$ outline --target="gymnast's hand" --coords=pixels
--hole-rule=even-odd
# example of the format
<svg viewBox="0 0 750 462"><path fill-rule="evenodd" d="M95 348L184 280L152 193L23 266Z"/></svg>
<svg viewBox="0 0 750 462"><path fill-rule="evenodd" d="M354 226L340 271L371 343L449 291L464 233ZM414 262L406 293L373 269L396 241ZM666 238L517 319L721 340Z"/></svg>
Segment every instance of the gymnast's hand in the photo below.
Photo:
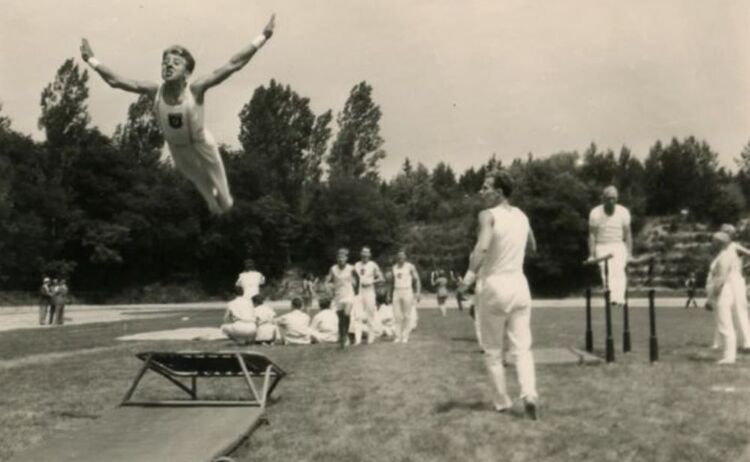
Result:
<svg viewBox="0 0 750 462"><path fill-rule="evenodd" d="M80 46L80 50L82 59L87 63L89 59L94 57L94 53L87 39L83 38Z"/></svg>
<svg viewBox="0 0 750 462"><path fill-rule="evenodd" d="M273 14L270 19L266 26L264 27L263 31L263 35L268 39L270 39L273 34L275 26L275 14Z"/></svg>

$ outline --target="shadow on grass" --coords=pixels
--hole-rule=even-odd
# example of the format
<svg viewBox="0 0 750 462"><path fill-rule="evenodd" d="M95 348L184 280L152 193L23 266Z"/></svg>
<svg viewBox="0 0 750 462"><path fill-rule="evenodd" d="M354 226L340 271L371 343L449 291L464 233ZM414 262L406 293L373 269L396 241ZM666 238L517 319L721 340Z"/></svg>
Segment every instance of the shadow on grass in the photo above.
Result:
<svg viewBox="0 0 750 462"><path fill-rule="evenodd" d="M487 412L492 411L492 407L488 403L479 401L473 402L461 402L453 400L437 404L434 409L435 413L446 413L455 410L478 411L483 411Z"/></svg>

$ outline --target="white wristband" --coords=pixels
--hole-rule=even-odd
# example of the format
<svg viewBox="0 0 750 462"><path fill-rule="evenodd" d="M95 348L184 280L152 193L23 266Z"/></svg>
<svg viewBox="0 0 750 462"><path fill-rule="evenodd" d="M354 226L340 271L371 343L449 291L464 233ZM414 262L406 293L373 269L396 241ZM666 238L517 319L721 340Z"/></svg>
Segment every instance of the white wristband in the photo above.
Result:
<svg viewBox="0 0 750 462"><path fill-rule="evenodd" d="M468 286L474 283L476 279L476 275L473 271L469 270L468 270L464 277L462 281L466 286Z"/></svg>
<svg viewBox="0 0 750 462"><path fill-rule="evenodd" d="M87 62L95 71L99 67L101 63L94 57L90 57L87 61Z"/></svg>
<svg viewBox="0 0 750 462"><path fill-rule="evenodd" d="M267 37L263 34L261 34L261 35L254 39L252 43L253 46L257 49L261 48L263 44L267 41Z"/></svg>

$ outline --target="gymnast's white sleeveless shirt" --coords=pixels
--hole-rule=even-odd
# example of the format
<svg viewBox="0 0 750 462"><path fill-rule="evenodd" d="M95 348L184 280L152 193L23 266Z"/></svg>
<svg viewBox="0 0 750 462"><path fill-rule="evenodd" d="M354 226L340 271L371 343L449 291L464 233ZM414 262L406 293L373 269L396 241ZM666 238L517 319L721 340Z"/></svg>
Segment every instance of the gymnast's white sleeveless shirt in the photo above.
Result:
<svg viewBox="0 0 750 462"><path fill-rule="evenodd" d="M156 118L168 143L175 146L183 146L206 142L206 131L204 125L204 106L196 102L189 84L185 88L181 103L176 105L169 105L164 100L163 91L164 85L160 84L153 107Z"/></svg>
<svg viewBox="0 0 750 462"><path fill-rule="evenodd" d="M492 238L484 261L479 271L479 277L486 277L497 274L508 273L522 273L526 246L530 227L527 216L519 209L515 207L507 208L503 206L497 206L489 210L493 218Z"/></svg>

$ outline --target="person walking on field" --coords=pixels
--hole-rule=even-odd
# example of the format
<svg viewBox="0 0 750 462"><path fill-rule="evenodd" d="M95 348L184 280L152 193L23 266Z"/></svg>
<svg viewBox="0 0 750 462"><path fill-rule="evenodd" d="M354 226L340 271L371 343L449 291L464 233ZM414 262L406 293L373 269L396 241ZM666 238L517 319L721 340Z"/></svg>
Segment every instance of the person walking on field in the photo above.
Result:
<svg viewBox="0 0 750 462"><path fill-rule="evenodd" d="M506 349L515 361L517 376L526 413L531 419L537 420L539 410L534 359L531 350L532 338L530 326L532 302L528 283L523 271L523 266L527 249L533 253L536 249L536 243L527 217L521 210L511 205L509 201L514 189L514 181L506 171L497 171L487 175L481 193L497 205L479 213L479 230L476 244L470 256L469 267L462 281L460 291L464 294L476 280L476 323L480 336L480 343L484 352L485 364L494 389L494 407L497 412L506 412L513 406L507 390L503 360Z"/></svg>
<svg viewBox="0 0 750 462"><path fill-rule="evenodd" d="M380 331L380 327L377 321L376 286L385 279L378 264L371 260L371 249L366 246L361 249L361 260L355 264L354 268L358 275L359 279L359 295L361 302L362 313L367 323L369 330L367 343L370 344L374 342Z"/></svg>
<svg viewBox="0 0 750 462"><path fill-rule="evenodd" d="M418 272L413 264L407 261L406 250L400 250L397 254L397 261L392 270L392 279L391 298L394 311L394 317L396 322L394 343L408 343L410 333L415 327L416 304L419 301L421 292L421 284Z"/></svg>
<svg viewBox="0 0 750 462"><path fill-rule="evenodd" d="M341 248L337 251L336 262L330 269L325 281L328 288L333 287L334 300L334 304L339 320L339 341L342 349L349 345L349 334L351 318L351 313L359 285L359 277L353 266L348 263L349 253L348 249Z"/></svg>

